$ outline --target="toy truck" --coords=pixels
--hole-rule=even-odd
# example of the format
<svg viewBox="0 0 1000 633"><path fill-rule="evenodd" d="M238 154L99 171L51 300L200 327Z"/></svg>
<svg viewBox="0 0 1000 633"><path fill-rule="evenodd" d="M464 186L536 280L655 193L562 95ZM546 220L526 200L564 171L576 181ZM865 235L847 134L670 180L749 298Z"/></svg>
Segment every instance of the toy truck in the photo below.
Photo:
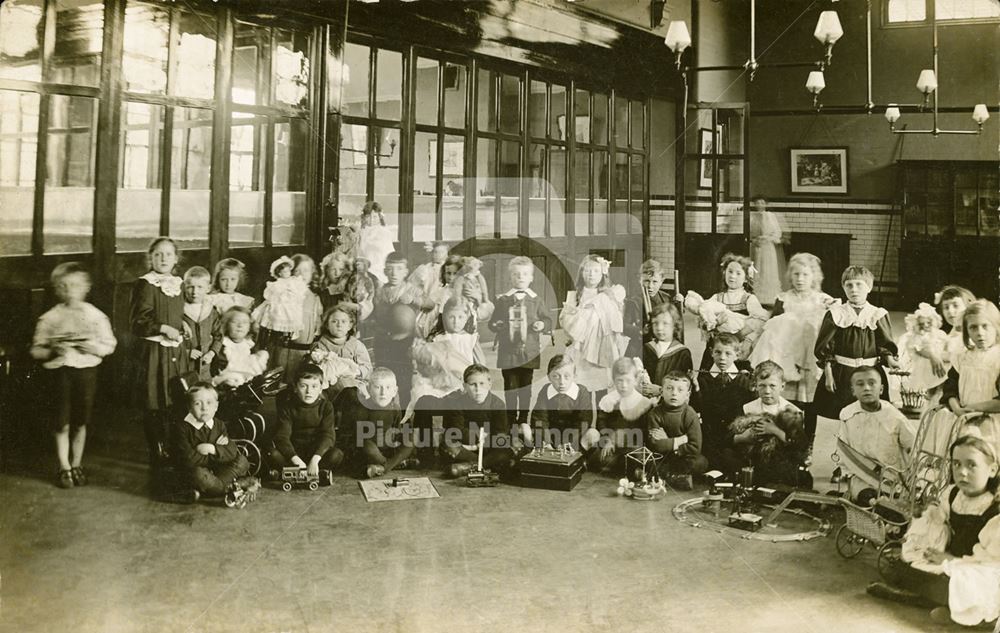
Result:
<svg viewBox="0 0 1000 633"><path fill-rule="evenodd" d="M325 485L331 485L333 480L332 473L330 470L322 469L319 470L318 476L310 476L306 468L292 466L282 468L280 473L275 473L280 476L281 484L281 489L286 492L291 491L293 487L306 487L311 491L316 491L322 481Z"/></svg>

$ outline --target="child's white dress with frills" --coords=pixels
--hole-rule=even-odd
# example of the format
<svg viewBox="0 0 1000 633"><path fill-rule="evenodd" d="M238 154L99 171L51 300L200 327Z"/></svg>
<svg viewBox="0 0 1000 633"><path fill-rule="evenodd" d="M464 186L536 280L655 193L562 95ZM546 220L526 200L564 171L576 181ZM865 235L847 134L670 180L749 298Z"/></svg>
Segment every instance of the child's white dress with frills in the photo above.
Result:
<svg viewBox="0 0 1000 633"><path fill-rule="evenodd" d="M749 358L751 365L755 367L764 360L770 360L781 366L786 382L785 397L791 400L812 402L820 374L815 355L815 345L821 323L830 303L834 301L829 295L821 292L814 292L803 298L792 292L785 292L778 295L783 305L783 313L768 320Z"/></svg>
<svg viewBox="0 0 1000 633"><path fill-rule="evenodd" d="M422 397L428 395L440 398L456 390L463 388L463 375L466 368L475 363L483 363L485 359L479 344L479 333L456 332L437 334L433 341L425 342L419 339L415 340L412 350L412 356L416 372L413 378L410 404L406 416L410 416L417 401Z"/></svg>
<svg viewBox="0 0 1000 633"><path fill-rule="evenodd" d="M929 332L906 332L900 338L898 345L900 351L899 360L902 369L910 373L905 382L907 388L917 391L928 391L936 387L945 381L951 364L947 353L948 335L939 329L934 329ZM931 361L921 353L930 351L943 361L945 368L944 375L939 376L934 373Z"/></svg>
<svg viewBox="0 0 1000 633"><path fill-rule="evenodd" d="M560 312L559 323L573 343L566 350L577 365L577 382L592 390L606 389L610 383L610 369L614 362L623 356L630 338L623 335L623 310L625 290L620 284L599 290L584 288L577 298L577 310L573 315L564 310Z"/></svg>
<svg viewBox="0 0 1000 633"><path fill-rule="evenodd" d="M360 235L357 252L357 256L363 257L369 260L370 264L368 271L373 274L384 284L387 280L384 272L386 257L394 251L395 232L387 226L377 225L363 226L360 230Z"/></svg>
<svg viewBox="0 0 1000 633"><path fill-rule="evenodd" d="M255 313L259 326L272 330L282 332L297 332L303 328L303 306L308 289L307 283L301 277L293 276L286 278L281 278L268 282L263 295L264 301Z"/></svg>
<svg viewBox="0 0 1000 633"><path fill-rule="evenodd" d="M264 351L253 352L254 341L248 338L238 342L231 340L227 335L222 338L222 346L227 363L225 368L214 380L215 384L225 383L235 385L241 384L263 373L266 368L268 357L268 352Z"/></svg>

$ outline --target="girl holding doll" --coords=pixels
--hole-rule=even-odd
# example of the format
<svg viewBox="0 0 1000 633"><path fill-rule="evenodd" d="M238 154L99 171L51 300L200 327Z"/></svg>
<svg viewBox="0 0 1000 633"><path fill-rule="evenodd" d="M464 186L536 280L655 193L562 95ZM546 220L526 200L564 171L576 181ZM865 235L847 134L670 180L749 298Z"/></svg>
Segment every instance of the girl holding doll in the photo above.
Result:
<svg viewBox="0 0 1000 633"><path fill-rule="evenodd" d="M571 340L566 352L576 361L578 382L596 393L607 389L610 382L610 370L615 361L623 356L628 344L628 338L623 335L623 315L625 290L621 285L611 284L608 276L610 261L595 255L586 255L580 264L575 291L570 292L559 316L559 323Z"/></svg>
<svg viewBox="0 0 1000 633"><path fill-rule="evenodd" d="M310 256L303 254L295 254L290 259L292 264L291 273L297 284L304 286L304 291L300 296L300 304L297 311L300 316L296 329L292 332L286 332L267 341L261 341L270 354L271 366L283 368L286 381L292 380L302 359L310 350L320 330L322 311L321 300L312 288L316 270L315 262Z"/></svg>
<svg viewBox="0 0 1000 633"><path fill-rule="evenodd" d="M323 370L329 400L334 401L344 389L353 387L367 397L367 390L363 386L373 370L372 362L368 351L356 336L356 311L346 304L341 303L330 308L323 314L321 335L310 351L311 360Z"/></svg>
<svg viewBox="0 0 1000 633"><path fill-rule="evenodd" d="M417 325L418 334L426 339L438 323L444 305L453 297L460 297L469 302L474 312L474 324L488 320L493 314L495 307L489 297L487 281L481 272L482 261L477 258L454 255L448 255L441 267L439 281L430 294L425 295L435 307L424 311L418 316Z"/></svg>
<svg viewBox="0 0 1000 633"><path fill-rule="evenodd" d="M906 382L906 387L915 391L929 392L944 382L950 363L950 358L947 352L949 337L942 329L942 320L935 308L926 303L920 303L917 310L905 318L906 331L901 337L899 343L901 369L909 373Z"/></svg>
<svg viewBox="0 0 1000 633"><path fill-rule="evenodd" d="M263 373L267 367L268 353L262 350L256 350L255 344L251 336L252 323L249 311L244 307L235 306L226 311L222 318L221 327L223 334L219 354L215 356L211 365L212 383L216 385L223 384L232 387L236 387Z"/></svg>
<svg viewBox="0 0 1000 633"><path fill-rule="evenodd" d="M136 348L139 355L144 385L140 393L146 414L144 424L152 466L158 469L164 456L170 421L170 407L174 404L171 382L188 371L188 355L185 344L184 308L185 302L182 291L182 279L174 274L180 254L176 244L170 237L158 237L152 241L147 251L147 257L150 270L136 280L132 292L130 317L132 334L139 339Z"/></svg>

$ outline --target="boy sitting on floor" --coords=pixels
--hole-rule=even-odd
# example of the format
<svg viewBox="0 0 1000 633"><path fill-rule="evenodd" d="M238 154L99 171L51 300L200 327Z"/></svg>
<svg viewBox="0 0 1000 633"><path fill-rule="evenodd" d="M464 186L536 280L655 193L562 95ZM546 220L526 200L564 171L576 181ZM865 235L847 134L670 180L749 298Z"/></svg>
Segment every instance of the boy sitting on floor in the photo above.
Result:
<svg viewBox="0 0 1000 633"><path fill-rule="evenodd" d="M218 407L218 393L210 383L198 382L186 391L190 413L175 427L175 454L180 471L188 486L184 500L194 503L202 496L221 496L237 487L251 492L250 499L260 486L256 478L248 476L250 465L245 456L237 450L235 443L229 440L225 423L215 417Z"/></svg>
<svg viewBox="0 0 1000 633"><path fill-rule="evenodd" d="M660 469L662 475L672 487L681 490L692 490L692 474L703 474L708 468L708 460L701 454L702 444L701 422L698 415L688 403L691 391L691 380L685 372L671 372L663 378L660 402L646 414L647 423L645 443L652 450L664 456Z"/></svg>
<svg viewBox="0 0 1000 633"><path fill-rule="evenodd" d="M485 429L485 445L483 449L483 468L501 471L508 470L513 464L515 455L511 448L512 439L504 402L496 395L491 393L492 379L488 368L479 364L471 364L463 373L464 390L449 393L443 400L444 416L444 433L442 445L444 456L452 462L448 472L452 477L464 476L476 465L478 457L479 431Z"/></svg>
<svg viewBox="0 0 1000 633"><path fill-rule="evenodd" d="M344 458L343 452L335 446L336 439L334 406L323 396L323 370L312 363L302 363L292 387L279 394L277 404L277 428L274 439L274 447L270 454L271 464L277 468L296 466L307 469L308 475L318 478L320 467L331 471L340 465ZM309 456L308 464L300 455Z"/></svg>
<svg viewBox="0 0 1000 633"><path fill-rule="evenodd" d="M360 470L369 478L379 477L396 468L416 468L420 463L415 459L409 459L414 450L413 439L400 425L402 414L396 397L398 391L395 374L385 367L377 367L369 378L369 398L363 395L344 412L338 436L361 439L351 442L351 461L357 463Z"/></svg>

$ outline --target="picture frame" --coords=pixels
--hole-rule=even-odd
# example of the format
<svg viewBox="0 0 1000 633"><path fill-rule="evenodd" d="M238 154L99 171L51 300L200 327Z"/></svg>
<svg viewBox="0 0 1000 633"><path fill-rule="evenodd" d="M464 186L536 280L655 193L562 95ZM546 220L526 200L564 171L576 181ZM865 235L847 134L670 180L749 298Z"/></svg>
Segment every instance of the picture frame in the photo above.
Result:
<svg viewBox="0 0 1000 633"><path fill-rule="evenodd" d="M699 162L699 174L698 189L711 189L713 180L711 163L711 159L703 158ZM712 130L708 128L699 128L699 137L698 154L713 154L715 145Z"/></svg>
<svg viewBox="0 0 1000 633"><path fill-rule="evenodd" d="M443 141L442 174L443 177L460 177L463 175L464 163L464 141ZM428 143L428 176L433 178L437 176L437 139L430 139Z"/></svg>
<svg viewBox="0 0 1000 633"><path fill-rule="evenodd" d="M790 148L790 189L792 193L813 193L843 195L848 194L848 147L811 147L809 148Z"/></svg>

